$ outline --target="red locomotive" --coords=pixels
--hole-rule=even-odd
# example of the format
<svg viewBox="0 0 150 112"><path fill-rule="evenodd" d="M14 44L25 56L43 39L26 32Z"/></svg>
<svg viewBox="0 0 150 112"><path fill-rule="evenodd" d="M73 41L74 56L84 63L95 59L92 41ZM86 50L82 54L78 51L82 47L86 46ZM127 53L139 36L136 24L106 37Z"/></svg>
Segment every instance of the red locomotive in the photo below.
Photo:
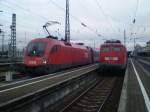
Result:
<svg viewBox="0 0 150 112"><path fill-rule="evenodd" d="M61 69L83 65L98 61L98 58L95 58L97 56L97 57L99 56L94 53L96 52L91 48L80 44L75 44L51 38L40 38L38 39L34 39L30 42L26 48L24 55L24 63L25 69L27 72L34 73L42 73L46 74L51 73L57 71ZM94 55L96 56L94 57L93 57Z"/></svg>
<svg viewBox="0 0 150 112"><path fill-rule="evenodd" d="M121 71L125 71L127 61L126 50L125 46L121 44L122 43L118 40L108 40L103 44L101 45L100 50L100 55L99 53L100 59L99 58L100 68L102 69L116 69Z"/></svg>

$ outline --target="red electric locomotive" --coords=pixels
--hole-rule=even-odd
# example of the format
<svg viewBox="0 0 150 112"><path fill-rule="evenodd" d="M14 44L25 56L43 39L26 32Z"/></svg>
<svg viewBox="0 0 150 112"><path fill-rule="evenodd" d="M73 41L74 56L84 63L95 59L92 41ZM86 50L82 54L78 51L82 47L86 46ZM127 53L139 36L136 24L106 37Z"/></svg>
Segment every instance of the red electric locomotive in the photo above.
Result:
<svg viewBox="0 0 150 112"><path fill-rule="evenodd" d="M103 44L101 45L100 50L100 55L99 53L100 58L99 61L101 70L102 69L114 69L112 70L116 69L121 71L125 71L126 66L127 62L126 49L124 45L123 46L119 40L108 40Z"/></svg>
<svg viewBox="0 0 150 112"><path fill-rule="evenodd" d="M51 73L57 71L61 69L78 66L79 65L83 65L87 64L92 63L93 59L92 52L93 52L92 48L83 45L70 43L64 41L60 41L56 39L50 38L40 38L38 39L34 39L30 42L26 48L24 56L24 63L25 69L27 72L34 73L42 73L46 74Z"/></svg>

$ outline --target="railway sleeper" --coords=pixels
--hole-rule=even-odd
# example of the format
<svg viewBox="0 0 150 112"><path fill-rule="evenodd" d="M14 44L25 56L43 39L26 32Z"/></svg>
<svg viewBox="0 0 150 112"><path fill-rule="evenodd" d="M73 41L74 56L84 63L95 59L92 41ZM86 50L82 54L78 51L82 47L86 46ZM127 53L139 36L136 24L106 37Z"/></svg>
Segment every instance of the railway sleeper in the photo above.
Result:
<svg viewBox="0 0 150 112"><path fill-rule="evenodd" d="M86 100L84 101L96 103L100 103L104 101L104 99L88 99L90 100Z"/></svg>
<svg viewBox="0 0 150 112"><path fill-rule="evenodd" d="M94 97L98 96L102 96L110 92L111 91L107 91L103 92L92 92L88 93L88 96L96 96Z"/></svg>
<svg viewBox="0 0 150 112"><path fill-rule="evenodd" d="M67 112L96 112L98 109L98 107L91 107L85 106L87 107L80 106L80 107L79 109L79 105L73 107L70 109L71 110Z"/></svg>
<svg viewBox="0 0 150 112"><path fill-rule="evenodd" d="M107 94L103 94L95 95L96 96L92 95L92 97L89 93L86 97L85 95L86 99L98 99L105 98L105 95Z"/></svg>
<svg viewBox="0 0 150 112"><path fill-rule="evenodd" d="M93 108L89 109L85 108L80 108L77 106L75 106L73 107L67 111L70 112L96 112L97 110L97 108Z"/></svg>
<svg viewBox="0 0 150 112"><path fill-rule="evenodd" d="M83 99L79 102L85 103L88 102L90 104L99 104L103 101L101 100L96 100L98 101L94 100L96 101L91 100L87 100L89 101Z"/></svg>
<svg viewBox="0 0 150 112"><path fill-rule="evenodd" d="M92 92L97 93L106 92L110 90L110 88L105 89L101 89L99 88L97 89L92 91ZM90 93L90 92L89 91L89 93Z"/></svg>
<svg viewBox="0 0 150 112"><path fill-rule="evenodd" d="M83 107L92 108L96 108L100 105L95 104L89 105L89 102L85 102L85 103L78 102L77 105Z"/></svg>

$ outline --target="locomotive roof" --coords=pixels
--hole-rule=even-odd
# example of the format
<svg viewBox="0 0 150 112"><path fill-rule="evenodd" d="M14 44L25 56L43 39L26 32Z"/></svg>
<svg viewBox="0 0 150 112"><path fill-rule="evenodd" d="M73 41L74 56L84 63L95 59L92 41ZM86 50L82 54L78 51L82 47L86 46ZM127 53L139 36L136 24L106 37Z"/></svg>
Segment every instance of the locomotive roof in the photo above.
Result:
<svg viewBox="0 0 150 112"><path fill-rule="evenodd" d="M107 40L103 43L121 43L121 41L120 40L112 39L111 40Z"/></svg>
<svg viewBox="0 0 150 112"><path fill-rule="evenodd" d="M106 40L101 46L101 47L106 46L124 46L121 42L120 40L112 39L110 40Z"/></svg>
<svg viewBox="0 0 150 112"><path fill-rule="evenodd" d="M49 43L49 41L52 45L52 43L55 44L63 46L66 46L76 48L84 49L88 49L91 48L84 45L80 45L75 43L70 43L63 41L50 38L36 38L38 39L34 39L30 42L40 42L38 41L43 42Z"/></svg>
<svg viewBox="0 0 150 112"><path fill-rule="evenodd" d="M106 46L120 46L121 47L122 46L123 48L124 45L120 43L105 43L101 45L101 47Z"/></svg>

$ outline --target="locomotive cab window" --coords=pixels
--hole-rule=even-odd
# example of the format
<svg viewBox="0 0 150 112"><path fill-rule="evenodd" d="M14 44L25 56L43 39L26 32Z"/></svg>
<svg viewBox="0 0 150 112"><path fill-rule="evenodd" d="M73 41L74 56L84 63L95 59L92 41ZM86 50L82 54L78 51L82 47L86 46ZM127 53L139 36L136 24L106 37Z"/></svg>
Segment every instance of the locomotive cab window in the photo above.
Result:
<svg viewBox="0 0 150 112"><path fill-rule="evenodd" d="M103 47L102 50L102 52L109 52L110 50L110 48L108 47Z"/></svg>
<svg viewBox="0 0 150 112"><path fill-rule="evenodd" d="M52 54L56 53L58 51L58 47L60 47L56 45L54 46L53 46L50 52Z"/></svg>
<svg viewBox="0 0 150 112"><path fill-rule="evenodd" d="M27 55L30 56L42 56L44 53L46 45L46 43L40 42L33 42L29 44L27 48Z"/></svg>
<svg viewBox="0 0 150 112"><path fill-rule="evenodd" d="M112 50L115 52L120 52L121 48L117 47L113 47Z"/></svg>

